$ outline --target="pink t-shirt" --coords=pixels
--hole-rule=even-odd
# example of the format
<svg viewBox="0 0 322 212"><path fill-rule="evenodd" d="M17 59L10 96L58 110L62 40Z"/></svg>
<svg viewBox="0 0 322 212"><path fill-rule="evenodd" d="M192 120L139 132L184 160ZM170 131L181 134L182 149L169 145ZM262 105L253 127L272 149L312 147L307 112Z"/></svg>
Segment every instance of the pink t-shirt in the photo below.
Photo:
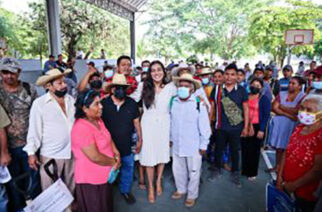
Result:
<svg viewBox="0 0 322 212"><path fill-rule="evenodd" d="M76 120L71 132L72 150L75 160L74 175L75 179L75 183L79 184L83 183L92 184L103 184L107 183L108 177L112 166L104 166L98 165L94 163L85 155L81 149L95 143L99 152L110 157L114 157L111 140L111 136L109 132L106 128L102 120L100 118L99 123L100 129L97 129L93 124L88 121L83 119Z"/></svg>

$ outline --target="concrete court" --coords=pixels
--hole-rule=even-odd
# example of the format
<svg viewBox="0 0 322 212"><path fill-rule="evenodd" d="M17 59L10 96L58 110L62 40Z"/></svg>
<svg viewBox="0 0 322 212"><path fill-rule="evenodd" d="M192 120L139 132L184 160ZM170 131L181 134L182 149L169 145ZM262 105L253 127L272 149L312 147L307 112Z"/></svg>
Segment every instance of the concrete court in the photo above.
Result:
<svg viewBox="0 0 322 212"><path fill-rule="evenodd" d="M208 165L204 160L203 165L203 171L202 176L203 182L200 187L200 194L195 206L188 210L184 205L184 200L171 200L171 193L176 189L171 175L171 168L168 164L164 173L163 188L163 193L161 197L156 197L156 201L154 204L150 204L147 199L147 191L141 190L138 187L138 181L135 179L132 189L137 201L134 205L127 205L116 186L114 188L114 206L116 212L186 212L184 211L193 212L265 212L265 189L266 183L271 179L270 175L264 172L266 166L262 156L260 160L258 178L253 182L248 181L246 177L241 177L242 188L238 188L230 182L229 172L225 171L221 177L216 182L211 183L206 180L210 172L207 169Z"/></svg>

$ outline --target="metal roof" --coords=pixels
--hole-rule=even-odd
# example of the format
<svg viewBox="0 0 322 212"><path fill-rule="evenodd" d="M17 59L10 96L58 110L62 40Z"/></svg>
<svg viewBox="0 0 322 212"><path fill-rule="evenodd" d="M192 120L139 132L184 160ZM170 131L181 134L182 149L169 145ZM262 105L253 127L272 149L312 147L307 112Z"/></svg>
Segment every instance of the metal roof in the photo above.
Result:
<svg viewBox="0 0 322 212"><path fill-rule="evenodd" d="M110 12L123 18L127 19L131 21L134 20L134 13L138 11L140 7L141 7L148 1L146 0L83 0L86 2L90 3L94 5Z"/></svg>

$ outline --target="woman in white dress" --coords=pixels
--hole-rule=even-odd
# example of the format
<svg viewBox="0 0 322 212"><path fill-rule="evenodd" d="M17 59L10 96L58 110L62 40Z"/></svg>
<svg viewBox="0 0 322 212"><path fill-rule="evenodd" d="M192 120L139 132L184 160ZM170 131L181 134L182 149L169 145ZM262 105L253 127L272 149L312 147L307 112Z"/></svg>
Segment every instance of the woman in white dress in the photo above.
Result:
<svg viewBox="0 0 322 212"><path fill-rule="evenodd" d="M154 203L155 199L154 190L154 177L155 167L157 168L156 191L159 197L162 193L162 185L161 181L165 164L169 162L170 158L170 123L169 104L172 96L176 95L176 88L173 83L166 84L166 74L164 66L160 61L153 61L150 66L147 78L144 83L142 93L143 113L141 121L143 142L140 157L140 164L146 167L146 170L148 178L148 199L150 203Z"/></svg>

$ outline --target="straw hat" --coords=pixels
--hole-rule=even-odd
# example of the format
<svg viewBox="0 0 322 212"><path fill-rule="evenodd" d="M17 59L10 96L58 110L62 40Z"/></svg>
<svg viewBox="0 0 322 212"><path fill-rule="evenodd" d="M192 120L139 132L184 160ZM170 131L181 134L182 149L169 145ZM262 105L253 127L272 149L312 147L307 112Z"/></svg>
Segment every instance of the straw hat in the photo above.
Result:
<svg viewBox="0 0 322 212"><path fill-rule="evenodd" d="M190 74L194 75L196 70L195 69L193 66L190 66L185 63L180 63L178 67L173 68L172 72L172 76L173 76L177 77L179 72L179 71L183 70L187 70L191 73Z"/></svg>
<svg viewBox="0 0 322 212"><path fill-rule="evenodd" d="M202 69L200 73L196 74L200 76L204 75L213 74L214 73L212 69L208 67L206 67Z"/></svg>
<svg viewBox="0 0 322 212"><path fill-rule="evenodd" d="M40 86L44 86L45 85L49 82L53 81L53 80L66 75L72 72L72 70L71 69L67 69L63 72L62 72L58 69L52 69L45 73L45 75L39 77L36 83L36 85Z"/></svg>
<svg viewBox="0 0 322 212"><path fill-rule="evenodd" d="M195 88L198 89L201 87L201 84L199 80L195 80L193 77L193 75L188 73L185 73L183 74L179 77L173 77L173 81L178 85L179 81L183 80L184 81L188 81L194 84Z"/></svg>
<svg viewBox="0 0 322 212"><path fill-rule="evenodd" d="M129 83L128 85L126 78L124 74L120 74L116 73L116 75L115 73L112 79L112 82L106 85L106 89L107 89L113 86L127 86L127 87L131 85Z"/></svg>

